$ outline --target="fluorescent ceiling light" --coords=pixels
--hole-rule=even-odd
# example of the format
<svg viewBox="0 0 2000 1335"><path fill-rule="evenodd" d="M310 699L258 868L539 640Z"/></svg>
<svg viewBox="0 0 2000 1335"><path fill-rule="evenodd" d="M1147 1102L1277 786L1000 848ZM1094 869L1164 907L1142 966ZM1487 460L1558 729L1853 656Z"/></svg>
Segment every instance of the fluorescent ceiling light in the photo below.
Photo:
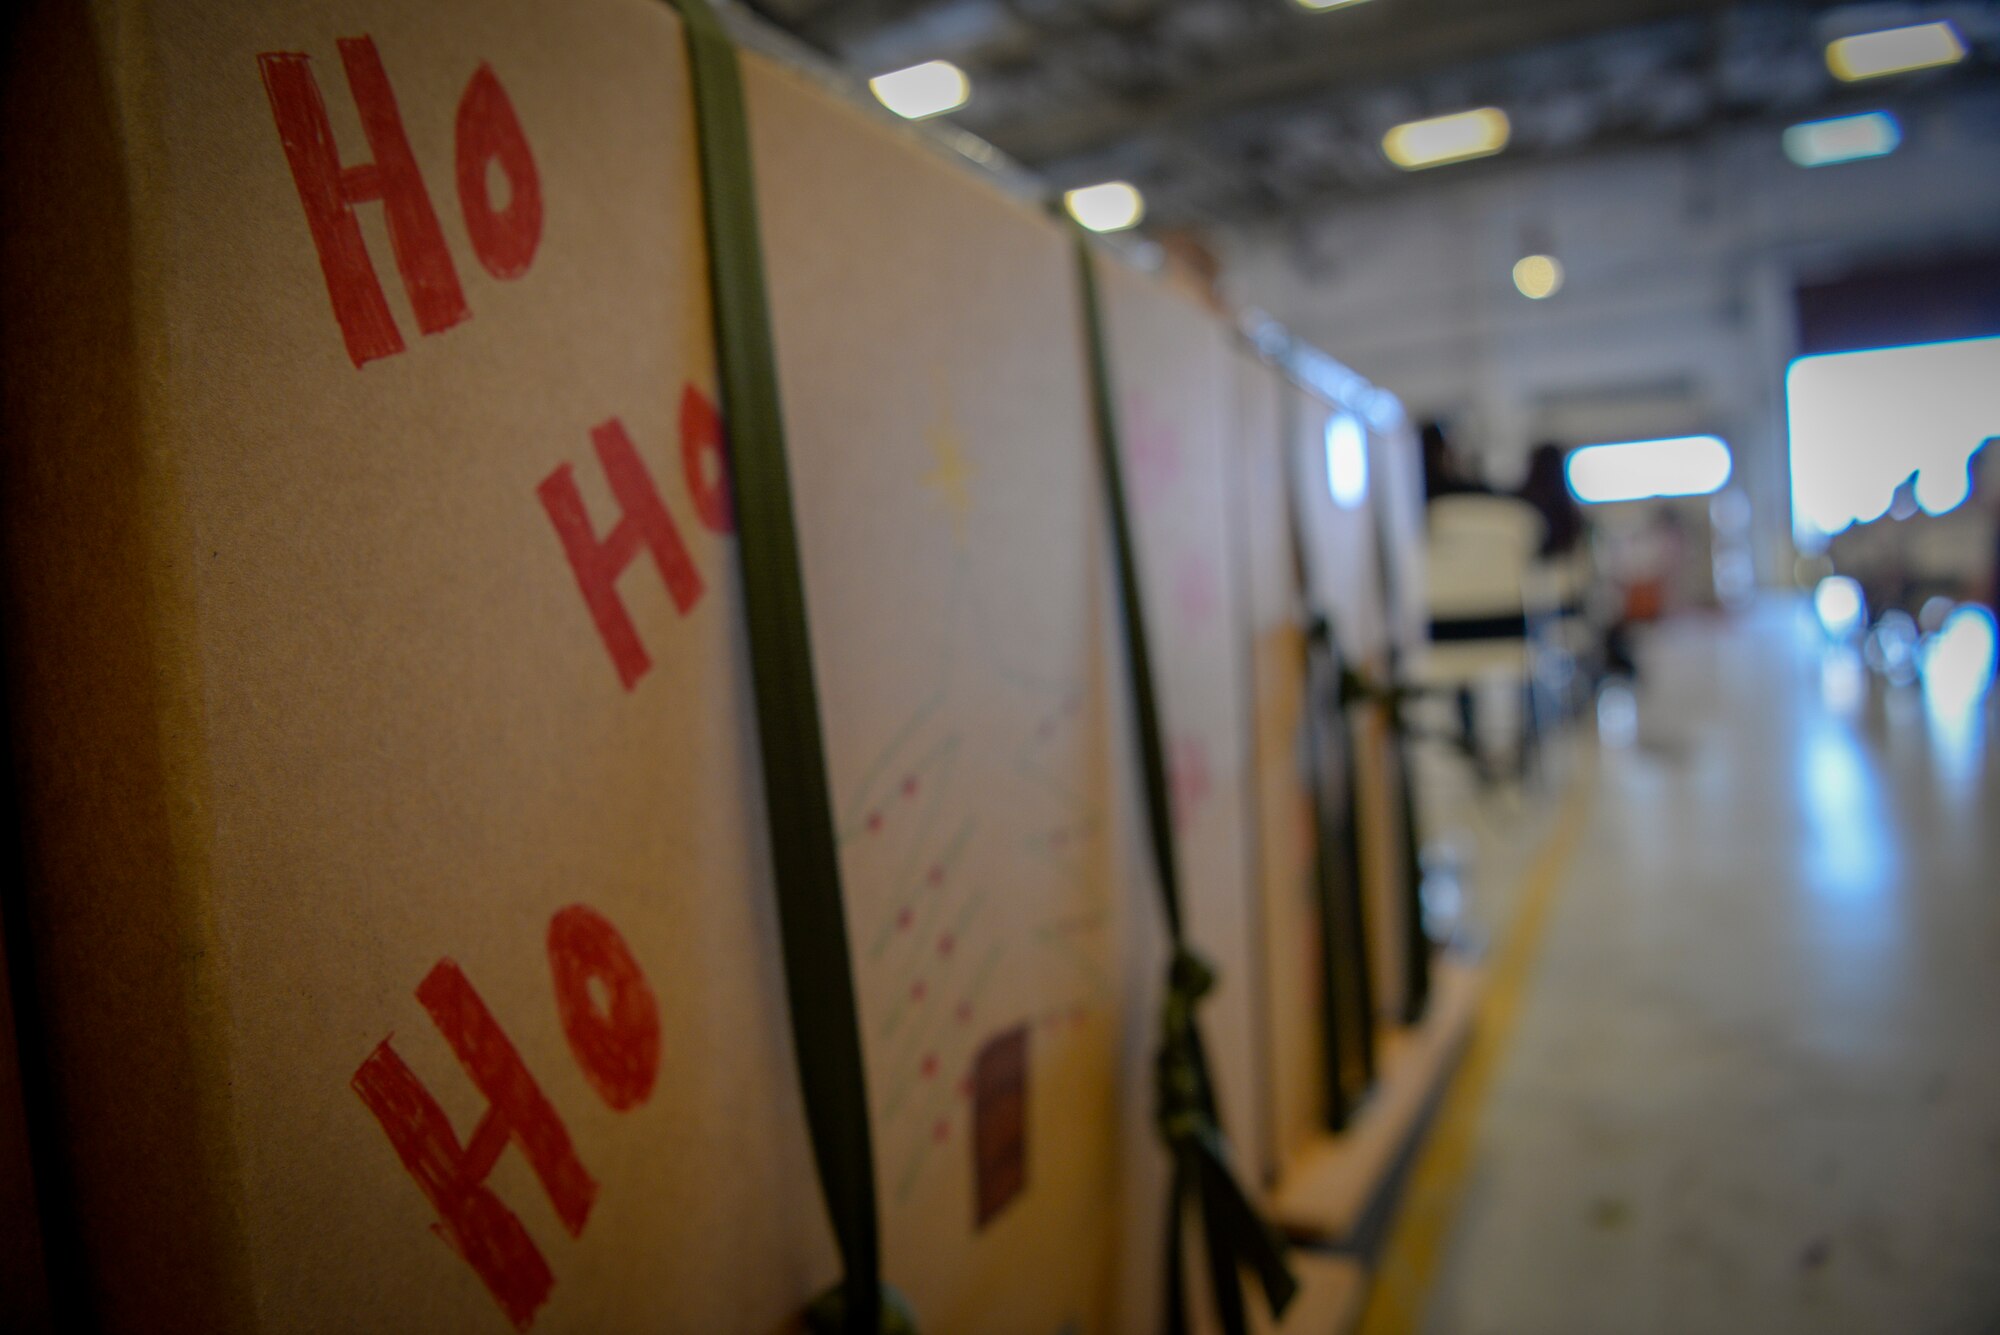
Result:
<svg viewBox="0 0 2000 1335"><path fill-rule="evenodd" d="M1364 2L1364 0L1295 0L1301 7L1314 11L1325 11L1347 7Z"/></svg>
<svg viewBox="0 0 2000 1335"><path fill-rule="evenodd" d="M1065 206L1074 218L1087 229L1097 232L1112 232L1132 228L1142 219L1144 212L1143 199L1138 190L1126 181L1111 181L1068 191L1064 195Z"/></svg>
<svg viewBox="0 0 2000 1335"><path fill-rule="evenodd" d="M881 75L869 80L869 88L882 104L900 116L909 119L920 119L948 112L965 104L970 96L970 81L960 68L948 61L934 60Z"/></svg>
<svg viewBox="0 0 2000 1335"><path fill-rule="evenodd" d="M1512 131L1506 113L1496 108L1488 107L1399 125L1390 130L1383 139L1383 151L1394 164L1408 171L1491 155L1504 149Z"/></svg>
<svg viewBox="0 0 2000 1335"><path fill-rule="evenodd" d="M1564 271L1559 261L1552 256L1538 254L1524 257L1515 264L1512 271L1514 284L1523 295L1533 300L1547 299L1561 289L1564 279Z"/></svg>
<svg viewBox="0 0 2000 1335"><path fill-rule="evenodd" d="M1901 141L1900 129L1894 117L1887 112L1871 112L1862 114L1798 124L1788 128L1783 134L1783 146L1788 159L1802 167L1813 167L1884 156L1894 151Z"/></svg>
<svg viewBox="0 0 2000 1335"><path fill-rule="evenodd" d="M1827 66L1836 77L1844 81L1854 81L1956 63L1965 57L1966 49L1955 28L1946 20L1848 36L1829 43L1825 51Z"/></svg>
<svg viewBox="0 0 2000 1335"><path fill-rule="evenodd" d="M1566 472L1571 492L1585 503L1605 503L1666 497L1706 495L1720 489L1731 476L1732 464L1728 446L1718 437L1706 435L1647 441L1597 445L1576 449L1567 459Z"/></svg>

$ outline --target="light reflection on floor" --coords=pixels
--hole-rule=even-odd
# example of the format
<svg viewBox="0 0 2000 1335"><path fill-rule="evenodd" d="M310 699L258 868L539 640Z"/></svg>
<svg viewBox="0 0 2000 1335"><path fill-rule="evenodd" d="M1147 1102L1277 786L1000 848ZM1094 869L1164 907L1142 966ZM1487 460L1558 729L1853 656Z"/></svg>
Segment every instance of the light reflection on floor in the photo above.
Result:
<svg viewBox="0 0 2000 1335"><path fill-rule="evenodd" d="M1664 628L1648 646L1634 745L1599 749L1589 832L1561 894L1520 1027L1488 1105L1475 1169L1427 1311L1426 1330L1453 1335L1630 1332L2000 1331L2000 771L1992 756L1993 700L1883 683L1851 651L1831 651L1804 601L1763 606L1742 621L1690 620ZM1485 832L1538 830L1537 804L1503 792L1453 819ZM1509 858L1489 847L1470 871L1473 900L1494 908L1484 875Z"/></svg>

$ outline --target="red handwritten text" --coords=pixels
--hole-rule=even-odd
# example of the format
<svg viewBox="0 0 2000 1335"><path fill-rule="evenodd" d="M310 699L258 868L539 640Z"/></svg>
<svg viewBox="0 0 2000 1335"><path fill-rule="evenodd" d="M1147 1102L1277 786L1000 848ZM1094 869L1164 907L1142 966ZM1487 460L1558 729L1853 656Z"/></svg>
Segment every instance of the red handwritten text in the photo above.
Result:
<svg viewBox="0 0 2000 1335"><path fill-rule="evenodd" d="M592 526L571 465L563 462L539 484L536 491L561 543L582 596L625 690L631 690L653 665L615 583L644 549L649 553L680 615L690 613L706 589L677 526L622 423L614 416L591 430L592 443L621 517L601 538ZM699 522L712 531L726 534L732 527L721 420L712 402L690 385L684 389L680 413L680 451L685 484Z"/></svg>
<svg viewBox="0 0 2000 1335"><path fill-rule="evenodd" d="M365 36L338 41L342 63L373 161L341 164L329 117L307 55L290 51L259 54L260 73L349 357L356 366L401 352L405 346L362 238L354 206L377 201L383 205L393 256L421 333L436 334L471 318L460 281L408 138L394 93L372 38ZM498 278L516 278L526 271L540 240L543 207L537 170L512 104L491 68L479 66L456 111L457 182L468 231L481 263ZM509 184L506 208L494 210L485 187L488 163L497 161Z"/></svg>
<svg viewBox="0 0 2000 1335"><path fill-rule="evenodd" d="M574 1238L583 1232L600 1187L579 1158L565 1125L512 1043L457 964L448 958L437 963L415 991L417 998L488 1105L468 1140L461 1144L445 1111L385 1037L351 1079L351 1087L375 1116L396 1154L439 1216L434 1230L469 1263L516 1329L527 1329L553 1289L554 1273L518 1218L485 1183L508 1145L517 1145L546 1192L564 1229ZM607 920L580 905L554 915L548 943L560 1019L589 1081L612 1108L625 1111L643 1102L651 1092L660 1057L660 1023L654 999L627 945ZM606 986L610 1003L601 1011L590 994L593 979Z"/></svg>

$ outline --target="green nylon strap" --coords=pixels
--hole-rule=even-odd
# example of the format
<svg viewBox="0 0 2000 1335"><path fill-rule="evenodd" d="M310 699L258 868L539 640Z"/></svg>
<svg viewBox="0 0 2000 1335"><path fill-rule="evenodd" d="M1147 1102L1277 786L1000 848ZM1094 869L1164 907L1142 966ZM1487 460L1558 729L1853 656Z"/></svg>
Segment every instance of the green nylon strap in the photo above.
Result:
<svg viewBox="0 0 2000 1335"><path fill-rule="evenodd" d="M684 26L695 105L720 391L724 411L756 714L794 1052L817 1170L843 1268L842 1285L813 1305L808 1321L816 1331L869 1335L913 1329L906 1308L881 1282L876 1194L865 1080L830 792L817 699L756 206L747 120L736 48L705 0L670 0Z"/></svg>
<svg viewBox="0 0 2000 1335"><path fill-rule="evenodd" d="M1407 736L1398 712L1391 716L1400 805L1403 813L1402 830L1405 879L1403 902L1406 918L1405 944L1407 952L1406 966L1409 982L1403 1017L1405 1024L1417 1024L1427 1009L1431 988L1433 942L1429 938L1423 912L1422 895L1423 872L1421 862L1422 845Z"/></svg>
<svg viewBox="0 0 2000 1335"><path fill-rule="evenodd" d="M1406 968L1409 980L1401 1018L1406 1025L1420 1020L1427 1006L1431 984L1432 953L1435 943L1429 938L1422 914L1421 838L1408 741L1416 735L1405 711L1406 702L1422 693L1397 681L1378 682L1353 669L1342 669L1339 691L1343 703L1367 701L1381 706L1390 734L1396 772L1404 882L1399 900L1405 921Z"/></svg>
<svg viewBox="0 0 2000 1335"><path fill-rule="evenodd" d="M1092 247L1081 229L1074 229L1095 439L1106 496L1139 753L1147 829L1172 950L1162 1014L1162 1037L1155 1061L1156 1123L1173 1161L1166 1246L1168 1335L1185 1335L1189 1328L1183 1267L1183 1226L1190 1205L1201 1219L1210 1284L1224 1335L1246 1335L1249 1327L1242 1285L1243 1266L1255 1272L1274 1317L1283 1314L1298 1290L1280 1238L1260 1216L1235 1177L1220 1126L1212 1079L1196 1020L1199 1003L1215 984L1214 971L1189 948L1185 935L1165 759L1135 543L1126 496L1106 339Z"/></svg>
<svg viewBox="0 0 2000 1335"><path fill-rule="evenodd" d="M1286 524L1295 589L1303 624L1306 776L1314 828L1313 884L1318 912L1323 1062L1327 1094L1326 1125L1340 1131L1375 1077L1374 1010L1367 947L1366 909L1363 902L1356 749L1346 713L1346 686L1352 674L1342 659L1333 625L1317 597L1305 537L1307 527L1295 465L1296 409L1287 395L1281 459ZM1341 756L1344 803L1336 812L1326 752L1336 746Z"/></svg>
<svg viewBox="0 0 2000 1335"><path fill-rule="evenodd" d="M1389 548L1386 500L1378 501L1384 490L1377 486L1371 496L1372 529L1385 618L1389 627L1388 685L1380 693L1391 735L1400 811L1404 879L1403 894L1399 897L1404 919L1405 966L1407 981L1402 1018L1406 1024L1416 1024L1427 1008L1431 986L1432 946L1424 921L1422 898L1421 838L1409 745L1410 730L1403 706L1412 692L1400 682L1400 657L1393 628L1399 599L1395 569Z"/></svg>

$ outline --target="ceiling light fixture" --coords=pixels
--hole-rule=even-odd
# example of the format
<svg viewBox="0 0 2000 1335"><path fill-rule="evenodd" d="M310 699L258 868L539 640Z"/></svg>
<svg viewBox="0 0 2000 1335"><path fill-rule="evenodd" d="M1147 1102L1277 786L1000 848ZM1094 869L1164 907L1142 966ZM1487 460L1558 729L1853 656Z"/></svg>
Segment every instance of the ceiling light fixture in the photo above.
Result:
<svg viewBox="0 0 2000 1335"><path fill-rule="evenodd" d="M1125 230L1137 225L1144 216L1144 203L1140 192L1127 181L1111 181L1067 191L1064 196L1065 207L1080 224L1091 231L1103 233Z"/></svg>
<svg viewBox="0 0 2000 1335"><path fill-rule="evenodd" d="M1487 156L1500 152L1509 142L1511 127L1507 115L1497 108L1487 107L1398 125L1383 136L1383 150L1392 163L1406 170L1415 170Z"/></svg>
<svg viewBox="0 0 2000 1335"><path fill-rule="evenodd" d="M1704 435L1666 439L1588 446L1572 451L1566 462L1566 476L1571 494L1584 503L1607 503L1664 497L1708 495L1720 489L1731 477L1732 463L1729 447L1719 437Z"/></svg>
<svg viewBox="0 0 2000 1335"><path fill-rule="evenodd" d="M1848 82L1957 63L1966 56L1966 47L1953 25L1945 20L1848 36L1829 43L1825 52L1826 63L1835 77Z"/></svg>
<svg viewBox="0 0 2000 1335"><path fill-rule="evenodd" d="M881 103L894 113L907 119L923 119L953 110L967 103L970 93L970 80L959 67L946 60L933 60L878 76L869 80L869 88Z"/></svg>
<svg viewBox="0 0 2000 1335"><path fill-rule="evenodd" d="M1348 7L1365 2L1365 0L1295 0L1301 7L1311 11L1321 12Z"/></svg>
<svg viewBox="0 0 2000 1335"><path fill-rule="evenodd" d="M1878 111L1793 125L1784 131L1783 150L1791 161L1800 167L1815 167L1884 156L1894 151L1902 140L1897 120L1888 113Z"/></svg>
<svg viewBox="0 0 2000 1335"><path fill-rule="evenodd" d="M1523 258L1514 265L1512 275L1515 286L1522 295L1532 300L1542 300L1552 296L1560 289L1564 281L1564 268L1552 255L1534 254Z"/></svg>

